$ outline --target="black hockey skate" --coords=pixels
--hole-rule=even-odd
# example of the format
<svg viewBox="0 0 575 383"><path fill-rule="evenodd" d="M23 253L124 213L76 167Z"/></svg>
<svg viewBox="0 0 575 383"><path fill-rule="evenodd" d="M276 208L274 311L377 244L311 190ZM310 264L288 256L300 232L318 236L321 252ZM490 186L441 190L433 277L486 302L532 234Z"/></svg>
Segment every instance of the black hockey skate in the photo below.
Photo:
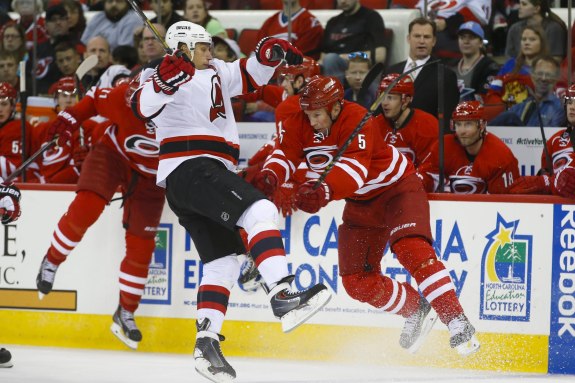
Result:
<svg viewBox="0 0 575 383"><path fill-rule="evenodd" d="M406 319L400 338L400 346L405 349L406 349L411 353L416 353L423 343L437 319L437 315L430 318L427 317L431 310L431 306L424 297L420 297L419 307L418 310Z"/></svg>
<svg viewBox="0 0 575 383"><path fill-rule="evenodd" d="M48 260L46 255L43 259L41 263L39 272L37 276L36 281L38 292L40 301L45 295L50 293L52 289L55 278L55 275L58 269L58 265L53 264Z"/></svg>
<svg viewBox="0 0 575 383"><path fill-rule="evenodd" d="M12 362L11 361L12 357L10 352L4 348L0 348L0 368L9 368L13 366Z"/></svg>
<svg viewBox="0 0 575 383"><path fill-rule="evenodd" d="M208 330L211 321L205 317L201 322L196 321L197 333L196 342L194 352L195 368L201 375L214 382L221 383L230 382L236 377L236 373L232 366L227 361L223 355L220 346L220 342L225 340L224 336L215 333Z"/></svg>
<svg viewBox="0 0 575 383"><path fill-rule="evenodd" d="M480 344L478 340L475 336L475 329L463 313L449 322L448 327L450 334L450 345L452 348L456 348L459 354L466 356L475 353L480 348Z"/></svg>
<svg viewBox="0 0 575 383"><path fill-rule="evenodd" d="M132 349L136 350L140 341L142 340L142 334L135 324L134 313L126 310L119 305L113 317L113 321L111 328L112 333L122 342Z"/></svg>
<svg viewBox="0 0 575 383"><path fill-rule="evenodd" d="M303 323L329 302L331 295L324 284L318 283L307 290L299 291L290 291L290 285L296 276L290 275L277 282L278 283L268 294L274 315L282 321L282 331L286 333L293 330Z"/></svg>
<svg viewBox="0 0 575 383"><path fill-rule="evenodd" d="M247 254L246 259L241 266L240 275L238 279L238 283L241 289L249 293L253 293L257 291L261 286L263 281L261 276L253 260L249 254Z"/></svg>

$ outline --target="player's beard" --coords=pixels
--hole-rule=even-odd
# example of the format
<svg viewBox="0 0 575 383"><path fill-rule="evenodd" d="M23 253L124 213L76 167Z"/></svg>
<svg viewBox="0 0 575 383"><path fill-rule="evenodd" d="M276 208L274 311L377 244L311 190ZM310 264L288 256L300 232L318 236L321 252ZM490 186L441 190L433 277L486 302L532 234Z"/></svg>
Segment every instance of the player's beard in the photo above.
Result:
<svg viewBox="0 0 575 383"><path fill-rule="evenodd" d="M111 21L115 23L116 22L117 22L124 17L128 11L128 8L123 9L125 10L120 10L114 7L109 11L111 12L105 11L105 13L106 17Z"/></svg>
<svg viewBox="0 0 575 383"><path fill-rule="evenodd" d="M470 147L474 145L484 138L483 137L483 136L480 130L479 130L476 135L470 137L460 138L460 137L456 135L456 137L461 146L465 148Z"/></svg>

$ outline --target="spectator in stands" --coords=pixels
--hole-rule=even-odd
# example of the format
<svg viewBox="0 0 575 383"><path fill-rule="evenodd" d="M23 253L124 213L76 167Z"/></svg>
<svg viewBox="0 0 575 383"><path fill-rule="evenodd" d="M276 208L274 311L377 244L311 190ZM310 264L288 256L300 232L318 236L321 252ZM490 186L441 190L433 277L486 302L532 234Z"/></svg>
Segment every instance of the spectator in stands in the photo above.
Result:
<svg viewBox="0 0 575 383"><path fill-rule="evenodd" d="M228 38L223 39L217 36L212 38L214 48L213 49L213 57L217 58L226 62L232 62L242 57L246 57L241 53L239 46L236 41Z"/></svg>
<svg viewBox="0 0 575 383"><path fill-rule="evenodd" d="M461 25L458 32L458 39L459 49L462 55L462 59L458 63L454 70L458 79L458 85L462 93L468 90L474 92L469 96L476 99L481 100L486 93L491 82L497 74L499 70L499 65L486 55L484 44L485 35L482 27L477 22L469 21ZM465 89L463 92L461 88Z"/></svg>
<svg viewBox="0 0 575 383"><path fill-rule="evenodd" d="M209 13L205 0L186 0L184 11L184 18L205 28L212 37L216 36L224 38L228 37L225 29L222 25L219 20L213 17Z"/></svg>
<svg viewBox="0 0 575 383"><path fill-rule="evenodd" d="M179 0L151 0L151 6L155 13L156 13L156 17L151 20L152 23L162 24L166 30L173 24L180 21L186 20L176 12L176 7L175 3Z"/></svg>
<svg viewBox="0 0 575 383"><path fill-rule="evenodd" d="M438 100L440 96L444 98L444 113L445 119L444 130L448 131L449 119L458 103L459 99L456 74L451 70L444 67L444 81L441 85L443 91L439 96L438 69L438 64L431 64L411 72L410 76L414 79L414 95L411 106L433 115L438 119ZM436 24L425 18L418 18L411 21L408 27L407 41L409 45L409 55L407 60L395 64L386 69L386 74L393 73L402 73L419 66L434 61L431 53L436 41Z"/></svg>
<svg viewBox="0 0 575 383"><path fill-rule="evenodd" d="M98 62L95 68L89 71L82 79L82 84L85 89L89 89L97 83L101 76L111 64L111 55L110 46L105 38L101 36L96 36L89 40L85 50L84 59L91 55L97 55L98 59Z"/></svg>
<svg viewBox="0 0 575 383"><path fill-rule="evenodd" d="M19 89L18 56L16 52L0 51L0 82L7 83L16 89Z"/></svg>
<svg viewBox="0 0 575 383"><path fill-rule="evenodd" d="M19 57L19 61L23 60L27 61L29 57L25 42L25 33L21 26L17 24L9 24L4 27L2 31L0 48L3 50L13 52L17 52Z"/></svg>
<svg viewBox="0 0 575 383"><path fill-rule="evenodd" d="M414 90L413 80L408 75L397 83L390 91L383 101L380 108L382 112L373 119L379 129L385 142L395 147L417 167L428 154L431 148L438 140L439 131L437 117L411 106ZM380 83L378 96L382 93L401 75L395 72L384 77Z"/></svg>
<svg viewBox="0 0 575 383"><path fill-rule="evenodd" d="M360 95L360 91L364 80L368 73L371 67L371 61L365 52L356 52L348 54L348 67L345 72L345 76L348 86L344 93L344 99L346 100L355 102L363 106L368 109L375 99L375 92L368 89L364 94Z"/></svg>
<svg viewBox="0 0 575 383"><path fill-rule="evenodd" d="M40 16L44 11L43 2L42 0L12 0L12 9L20 16L17 22L25 30L26 38L26 46L28 50L31 50L34 43L34 29L36 29L36 36L38 45L48 40L48 36L45 27L45 22L44 18ZM34 17L35 13L37 15L35 21Z"/></svg>
<svg viewBox="0 0 575 383"><path fill-rule="evenodd" d="M559 65L555 60L553 56L547 55L536 57L533 66L533 70L531 74L532 81L534 85L534 89L524 101L515 105L505 112L501 114L491 121L489 125L496 126L549 126L553 127L562 126L565 121L565 112L562 104L558 97L554 94L554 89L559 76Z"/></svg>
<svg viewBox="0 0 575 383"><path fill-rule="evenodd" d="M495 105L500 104L503 111L504 106L510 107L525 100L528 96L528 87L533 87L532 81L530 76L532 63L537 56L548 54L546 38L543 30L538 27L526 26L523 31L521 39L521 51L517 56L506 61L498 73L496 77L490 84L490 88L486 97L486 104Z"/></svg>
<svg viewBox="0 0 575 383"><path fill-rule="evenodd" d="M136 48L130 45L121 45L112 50L112 65L121 65L131 70L135 68L138 64L138 52Z"/></svg>
<svg viewBox="0 0 575 383"><path fill-rule="evenodd" d="M82 55L77 51L73 45L67 42L58 43L54 48L55 61L58 68L64 77L67 76L74 76L77 69L81 62Z"/></svg>
<svg viewBox="0 0 575 383"><path fill-rule="evenodd" d="M80 40L83 33L86 27L86 20L82 6L81 1L73 0L62 0L61 4L66 8L68 16L68 20L69 34L72 39L76 40Z"/></svg>
<svg viewBox="0 0 575 383"><path fill-rule="evenodd" d="M105 0L104 7L104 12L99 13L94 15L87 25L81 39L83 43L87 45L89 40L94 37L99 36L105 37L111 49L119 45L133 45L133 33L136 28L141 26L142 22L135 12L132 10L126 0Z"/></svg>
<svg viewBox="0 0 575 383"><path fill-rule="evenodd" d="M266 37L275 38L280 38L289 41L301 51L304 55L316 59L320 58L321 42L324 30L317 18L305 8L300 5L300 0L282 0L283 7L282 10L274 14L264 21L257 38L258 41ZM289 20L291 20L291 36L288 32Z"/></svg>
<svg viewBox="0 0 575 383"><path fill-rule="evenodd" d="M138 62L141 67L143 65L148 62L144 52L143 30L146 27L139 27L141 28L137 28L134 32L134 45L136 48L138 52Z"/></svg>
<svg viewBox="0 0 575 383"><path fill-rule="evenodd" d="M324 74L338 77L343 84L345 80L345 71L347 67L347 54L358 51L364 51L371 60L372 64L379 63L385 63L387 55L386 48L384 21L378 12L362 6L358 0L337 0L338 7L342 12L327 21L321 45L322 54L320 59Z"/></svg>
<svg viewBox="0 0 575 383"><path fill-rule="evenodd" d="M444 140L444 179L446 188L453 193L462 194L507 194L513 182L519 178L518 162L509 147L495 135L486 131L486 123L483 105L478 101L469 101L458 104L452 116L452 128L455 134L445 135ZM418 168L418 172L422 178L426 191L433 192L438 190L440 177L439 158L439 147L438 142L433 145L430 153Z"/></svg>
<svg viewBox="0 0 575 383"><path fill-rule="evenodd" d="M158 40L153 33L149 28L145 27L142 32L143 51L146 62L161 58L165 55L165 51L164 47ZM166 29L162 24L153 23L154 26L162 38L165 38L166 33Z"/></svg>
<svg viewBox="0 0 575 383"><path fill-rule="evenodd" d="M505 55L511 58L516 57L521 49L522 41L522 32L526 26L538 27L544 30L544 35L548 44L549 52L559 63L566 55L567 28L565 24L558 15L552 12L549 5L549 0L521 0L519 4L519 11L518 15L520 20L509 28L506 45Z"/></svg>

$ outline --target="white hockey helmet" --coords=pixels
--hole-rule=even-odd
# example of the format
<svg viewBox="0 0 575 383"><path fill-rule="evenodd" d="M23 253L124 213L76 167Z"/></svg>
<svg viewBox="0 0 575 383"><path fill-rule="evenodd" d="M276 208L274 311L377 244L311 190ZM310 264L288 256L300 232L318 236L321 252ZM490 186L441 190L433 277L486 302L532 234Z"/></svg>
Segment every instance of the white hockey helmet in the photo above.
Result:
<svg viewBox="0 0 575 383"><path fill-rule="evenodd" d="M203 43L212 44L212 39L210 34L200 25L187 21L179 21L170 26L166 34L166 43L173 51L177 50L180 43L184 43L187 45L191 52L193 52L196 43Z"/></svg>

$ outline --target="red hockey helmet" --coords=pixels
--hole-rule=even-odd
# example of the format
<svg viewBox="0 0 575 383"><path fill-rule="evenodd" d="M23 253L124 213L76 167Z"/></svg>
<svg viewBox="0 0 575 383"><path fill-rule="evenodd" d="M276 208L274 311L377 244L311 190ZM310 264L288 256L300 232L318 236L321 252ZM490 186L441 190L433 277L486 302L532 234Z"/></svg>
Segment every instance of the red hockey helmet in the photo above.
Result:
<svg viewBox="0 0 575 383"><path fill-rule="evenodd" d="M0 82L0 98L2 99L6 99L10 100L13 104L15 104L17 97L17 92L15 88L13 86L6 82Z"/></svg>
<svg viewBox="0 0 575 383"><path fill-rule="evenodd" d="M135 91L139 88L140 84L141 71L140 71L132 77L131 78L127 77L124 79L120 80L120 82L115 86L117 86L129 80L128 86L126 90L125 95L126 104L129 108L131 105L131 98Z"/></svg>
<svg viewBox="0 0 575 383"><path fill-rule="evenodd" d="M413 79L409 76L405 76L395 84L395 86L391 89L389 93L394 94L409 95L407 96L413 97L414 91ZM402 75L396 73L386 75L381 81L378 90L378 96L383 93L391 84L394 81Z"/></svg>
<svg viewBox="0 0 575 383"><path fill-rule="evenodd" d="M312 77L320 74L320 67L318 63L313 59L309 57L304 57L302 64L298 65L293 65L289 66L287 65L278 67L277 72L278 78L278 82L281 83L286 76L290 81L294 81L299 75L303 76L306 81Z"/></svg>
<svg viewBox="0 0 575 383"><path fill-rule="evenodd" d="M337 78L333 77L315 76L309 80L308 84L304 87L300 93L300 106L302 110L315 110L323 108L327 108L328 112L331 112L333 105L338 102L341 103L344 96L344 91L343 87Z"/></svg>
<svg viewBox="0 0 575 383"><path fill-rule="evenodd" d="M61 79L54 83L50 87L47 94L53 95L57 97L59 93L73 94L77 94L78 92L76 88L76 84L74 78L70 76L62 77Z"/></svg>
<svg viewBox="0 0 575 383"><path fill-rule="evenodd" d="M453 121L485 120L483 105L478 101L467 101L458 104L453 113L452 118Z"/></svg>

